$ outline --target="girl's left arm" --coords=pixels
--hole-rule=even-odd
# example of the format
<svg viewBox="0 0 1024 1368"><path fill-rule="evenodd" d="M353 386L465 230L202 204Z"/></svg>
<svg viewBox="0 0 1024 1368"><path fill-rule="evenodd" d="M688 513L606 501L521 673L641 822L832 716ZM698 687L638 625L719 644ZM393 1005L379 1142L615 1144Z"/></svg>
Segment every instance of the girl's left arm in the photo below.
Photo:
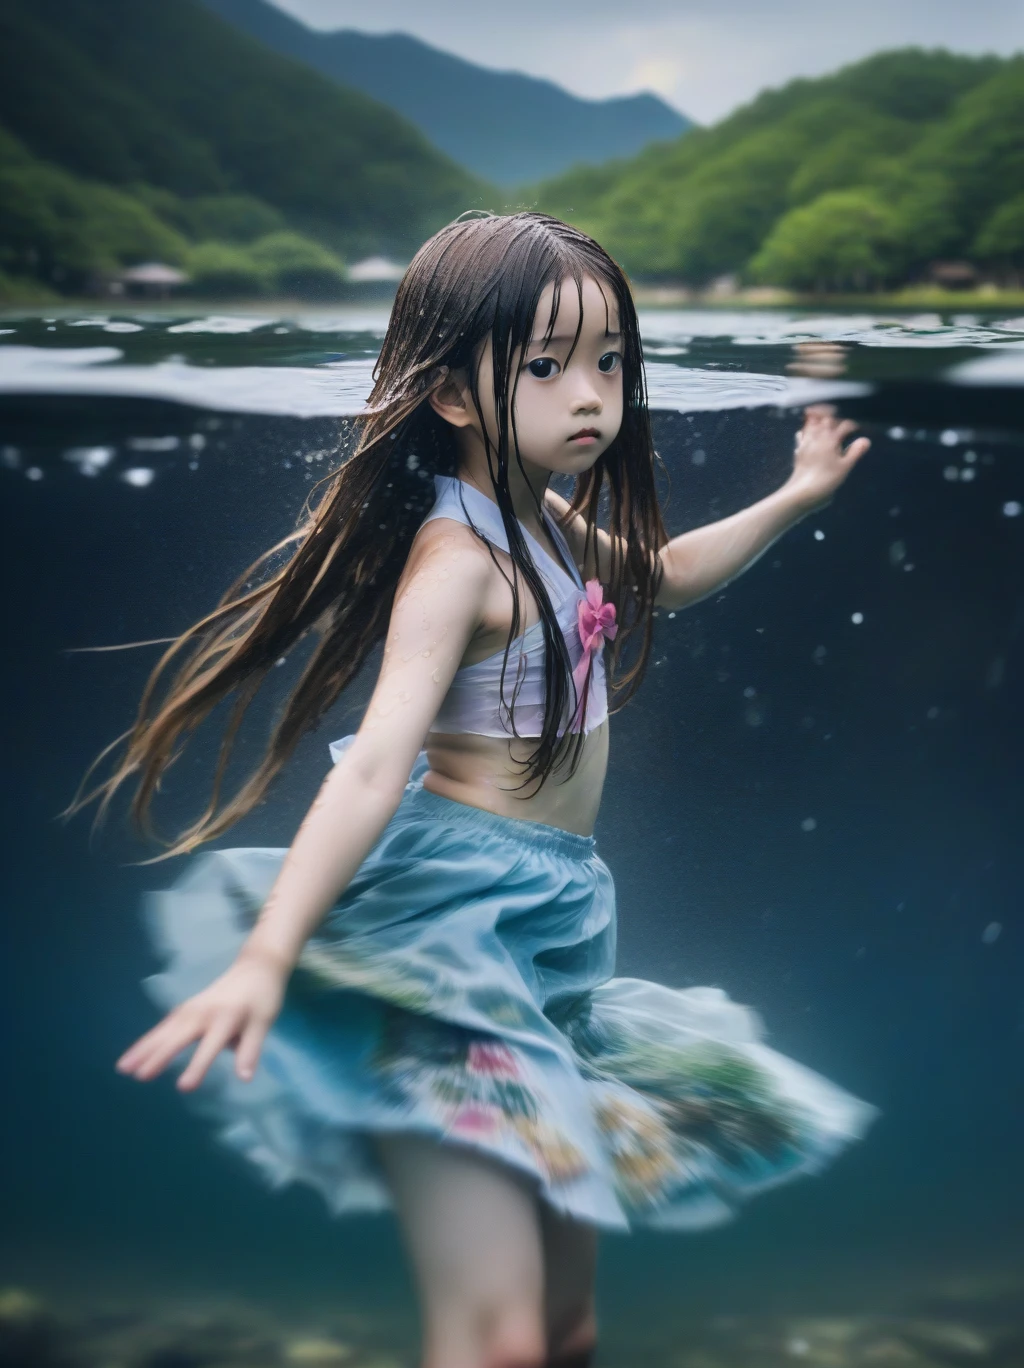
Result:
<svg viewBox="0 0 1024 1368"><path fill-rule="evenodd" d="M771 494L735 514L672 538L659 552L664 572L656 604L675 609L697 602L733 580L756 561L787 529L829 501L870 446L869 438L859 437L844 449L843 443L858 427L852 420L839 421L830 407L816 406L806 409L804 424L796 440L793 471L785 484Z"/></svg>
<svg viewBox="0 0 1024 1368"><path fill-rule="evenodd" d="M749 568L789 528L816 509L827 503L871 444L867 438L859 437L844 449L843 443L858 427L852 420L838 420L831 406L809 406L796 441L793 470L786 483L770 495L732 515L674 537L657 553L664 571L656 605L676 609L702 600ZM611 572L611 541L606 531L597 530L597 577L607 582ZM581 558L585 540L585 524L581 515L562 526ZM564 517L570 506L551 490L548 494L556 514ZM595 573L592 564L586 566L587 573Z"/></svg>

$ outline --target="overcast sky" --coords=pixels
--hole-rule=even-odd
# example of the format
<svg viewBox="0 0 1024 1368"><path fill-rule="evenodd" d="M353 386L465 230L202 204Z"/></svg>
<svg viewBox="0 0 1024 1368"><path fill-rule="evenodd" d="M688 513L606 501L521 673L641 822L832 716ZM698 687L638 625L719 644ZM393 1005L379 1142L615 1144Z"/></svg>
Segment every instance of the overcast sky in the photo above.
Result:
<svg viewBox="0 0 1024 1368"><path fill-rule="evenodd" d="M403 31L480 64L547 77L578 94L594 98L651 89L700 122L712 122L765 87L777 85L796 75L818 75L880 49L906 45L945 46L959 51L1008 53L1024 49L1024 0L817 0L584 0L394 0L274 0L282 8L316 28L355 28L372 32Z"/></svg>

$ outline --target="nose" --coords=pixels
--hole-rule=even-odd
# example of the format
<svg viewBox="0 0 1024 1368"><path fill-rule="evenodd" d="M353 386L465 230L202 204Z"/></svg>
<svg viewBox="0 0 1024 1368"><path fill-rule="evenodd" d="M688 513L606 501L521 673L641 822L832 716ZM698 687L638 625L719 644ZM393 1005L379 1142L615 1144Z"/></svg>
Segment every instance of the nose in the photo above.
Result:
<svg viewBox="0 0 1024 1368"><path fill-rule="evenodd" d="M574 414L581 413L590 413L599 414L603 408L603 402L599 392L585 375L579 374L573 391L571 409Z"/></svg>

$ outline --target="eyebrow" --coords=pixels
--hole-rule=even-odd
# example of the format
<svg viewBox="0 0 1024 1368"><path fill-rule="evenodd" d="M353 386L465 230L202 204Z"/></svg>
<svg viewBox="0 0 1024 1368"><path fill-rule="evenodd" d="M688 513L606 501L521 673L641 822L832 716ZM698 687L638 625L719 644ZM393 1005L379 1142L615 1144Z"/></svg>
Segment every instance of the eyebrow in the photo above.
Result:
<svg viewBox="0 0 1024 1368"><path fill-rule="evenodd" d="M547 345L553 342L570 342L574 340L576 334L570 335L554 334L549 337L543 336L534 339L530 339L527 345L531 346L540 345ZM623 335L619 330L603 333L603 337L610 338L618 338Z"/></svg>

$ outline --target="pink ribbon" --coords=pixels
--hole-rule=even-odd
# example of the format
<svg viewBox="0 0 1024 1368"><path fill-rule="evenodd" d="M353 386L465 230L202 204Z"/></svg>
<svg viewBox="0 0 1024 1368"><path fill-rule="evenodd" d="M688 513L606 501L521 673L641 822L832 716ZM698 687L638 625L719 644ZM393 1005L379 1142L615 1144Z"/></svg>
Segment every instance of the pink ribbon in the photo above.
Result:
<svg viewBox="0 0 1024 1368"><path fill-rule="evenodd" d="M603 587L597 579L591 579L586 582L586 597L578 603L578 628L583 654L573 672L573 681L578 702L570 730L577 733L582 726L590 679L594 658L602 648L605 640L613 640L617 632L615 604L603 602Z"/></svg>

